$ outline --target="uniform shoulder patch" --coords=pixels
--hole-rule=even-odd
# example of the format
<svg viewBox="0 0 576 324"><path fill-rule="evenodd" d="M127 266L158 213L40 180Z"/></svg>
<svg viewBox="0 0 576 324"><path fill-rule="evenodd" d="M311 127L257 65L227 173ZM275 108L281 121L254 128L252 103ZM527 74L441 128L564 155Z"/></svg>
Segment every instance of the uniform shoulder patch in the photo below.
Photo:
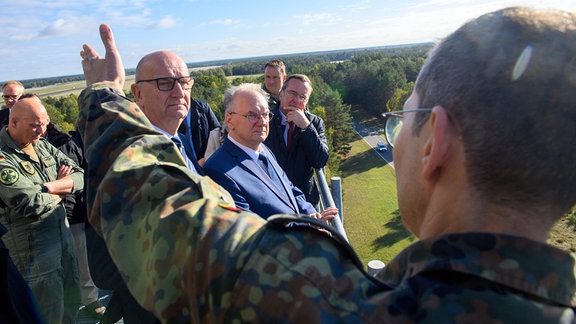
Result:
<svg viewBox="0 0 576 324"><path fill-rule="evenodd" d="M21 161L20 164L22 167L28 174L33 175L35 172L35 170L31 162L27 161Z"/></svg>
<svg viewBox="0 0 576 324"><path fill-rule="evenodd" d="M3 167L0 171L0 182L5 185L10 185L15 183L19 178L19 174L14 168L10 167Z"/></svg>

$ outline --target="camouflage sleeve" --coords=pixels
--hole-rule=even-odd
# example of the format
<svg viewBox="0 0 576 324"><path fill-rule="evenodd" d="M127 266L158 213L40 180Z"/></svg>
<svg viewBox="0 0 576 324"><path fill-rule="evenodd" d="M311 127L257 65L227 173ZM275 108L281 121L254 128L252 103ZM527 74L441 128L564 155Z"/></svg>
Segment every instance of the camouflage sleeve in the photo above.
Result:
<svg viewBox="0 0 576 324"><path fill-rule="evenodd" d="M89 220L105 239L108 250L132 293L145 308L153 311L159 319L177 318L183 314L193 318L199 313L210 313L211 300L222 300L234 284L236 273L228 267L239 263L238 259L246 256L241 247L250 246L246 242L257 239L257 232L264 222L259 216L245 213L239 218L230 195L209 179L192 173L184 165L174 145L164 136L155 132L141 110L108 83L98 83L84 90L79 98L79 131L85 143L87 186L85 193Z"/></svg>

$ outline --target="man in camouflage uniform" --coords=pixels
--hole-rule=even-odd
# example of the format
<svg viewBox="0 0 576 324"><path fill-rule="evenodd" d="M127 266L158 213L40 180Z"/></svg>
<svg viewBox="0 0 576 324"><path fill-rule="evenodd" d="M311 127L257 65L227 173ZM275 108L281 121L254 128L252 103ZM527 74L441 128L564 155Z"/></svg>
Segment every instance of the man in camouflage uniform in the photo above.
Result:
<svg viewBox="0 0 576 324"><path fill-rule="evenodd" d="M21 97L11 110L9 124L0 131L0 223L9 230L2 238L15 265L29 285L37 302L42 319L47 323L74 323L80 304L80 294L77 261L71 234L65 219L66 213L64 207L60 203L63 195L82 190L84 182L82 169L69 158L43 138L49 119L45 108L38 97Z"/></svg>
<svg viewBox="0 0 576 324"><path fill-rule="evenodd" d="M90 220L101 230L112 255L133 295L165 322L281 322L324 323L475 322L539 323L574 322L575 295L574 260L569 253L545 244L550 228L576 201L573 140L576 133L576 83L574 76L576 69L576 14L516 8L490 13L464 25L433 49L404 108L429 107L406 114L395 148L399 203L403 221L421 240L403 251L375 278L368 276L348 245L312 219L281 216L264 221L254 214L234 212L221 197L228 197L208 179L191 174L176 156L176 151L161 153L171 143L154 132L137 106L120 95L124 79L124 70L109 27L102 24L100 31L106 50L106 60L86 44L81 54L88 87L79 98L81 108L80 127L88 147ZM547 151L545 156L533 154L534 146Z"/></svg>

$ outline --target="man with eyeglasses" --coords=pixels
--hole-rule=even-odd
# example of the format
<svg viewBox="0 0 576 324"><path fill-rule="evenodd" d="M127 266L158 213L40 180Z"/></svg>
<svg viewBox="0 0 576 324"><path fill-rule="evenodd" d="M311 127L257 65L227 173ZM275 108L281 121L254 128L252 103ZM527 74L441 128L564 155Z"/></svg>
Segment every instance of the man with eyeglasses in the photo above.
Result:
<svg viewBox="0 0 576 324"><path fill-rule="evenodd" d="M405 225L420 239L396 255L376 277L369 276L349 245L328 227L311 219L277 215L265 221L250 213L233 211L219 198L225 194L207 179L190 178L181 165L164 162L158 148L168 142L148 130L135 105L108 90L121 89L124 70L109 26L100 26L107 54L105 61L89 47L83 57L85 66L107 68L103 78L97 77L101 71L86 70L88 87L79 98L81 131L88 142L88 162L97 163L99 169L87 176L90 185L98 188L98 195L88 196L92 222L98 224L127 282L137 299L165 321L200 322L415 323L575 323L575 260L570 253L545 244L551 228L576 202L576 152L573 148L576 131L576 83L574 79L576 48L576 13L509 7L471 20L439 43L429 55L417 79L410 99L405 104L404 124L395 140L394 153L400 214ZM162 180L164 192L149 186L148 182ZM534 154L534 145L544 150L546 154Z"/></svg>
<svg viewBox="0 0 576 324"><path fill-rule="evenodd" d="M189 74L187 66L183 60L173 52L167 51L157 51L144 56L137 65L135 83L131 85L131 90L137 103L156 130L166 135L175 142L188 166L193 172L202 175L203 171L198 162L192 142L187 140L185 136L177 131L188 114L191 101L191 91L195 81Z"/></svg>
<svg viewBox="0 0 576 324"><path fill-rule="evenodd" d="M321 216L305 198L302 192L292 184L276 161L271 151L262 143L268 134L269 122L273 115L268 108L266 92L255 84L242 84L228 88L224 95L225 113L225 122L229 132L221 147L206 161L204 168L207 175L231 194L237 207L257 214L265 219L274 214L308 214L317 218L330 219L338 212L335 208L326 209Z"/></svg>
<svg viewBox="0 0 576 324"><path fill-rule="evenodd" d="M13 107L16 102L24 92L24 86L20 82L15 80L11 80L4 83L2 87L3 97L5 103L7 108L0 110L0 129L8 124L9 116L10 109Z"/></svg>
<svg viewBox="0 0 576 324"><path fill-rule="evenodd" d="M280 102L272 111L275 116L270 123L270 134L264 143L271 149L280 165L294 185L304 192L307 201L317 207L319 200L319 192L314 180L314 169L319 169L325 166L329 157L328 143L324 131L324 121L319 117L309 112L307 108L308 102L313 90L311 81L306 75L296 74L288 77L281 90L279 96Z"/></svg>
<svg viewBox="0 0 576 324"><path fill-rule="evenodd" d="M203 175L203 171L197 160L192 142L187 140L184 134L177 132L189 112L191 101L191 90L194 84L194 80L189 74L187 66L183 60L173 52L162 50L147 54L137 63L135 81L131 86L131 90L138 105L150 123L149 127L169 138L175 146L170 145L165 148L177 147L178 156L183 159L188 169L195 173ZM138 305L135 301L120 277L120 274L112 263L102 239L95 234L93 229L88 227L86 231L87 236L90 268L93 273L92 277L98 286L114 291L102 321L114 323L123 318L127 322L136 321L143 323L157 323L155 316Z"/></svg>

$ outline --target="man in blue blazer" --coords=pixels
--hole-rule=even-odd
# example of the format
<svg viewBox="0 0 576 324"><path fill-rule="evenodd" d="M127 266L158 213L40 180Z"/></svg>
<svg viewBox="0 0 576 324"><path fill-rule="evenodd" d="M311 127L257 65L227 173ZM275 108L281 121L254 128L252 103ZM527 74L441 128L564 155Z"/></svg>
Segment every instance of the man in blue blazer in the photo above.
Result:
<svg viewBox="0 0 576 324"><path fill-rule="evenodd" d="M305 198L302 192L292 184L276 161L271 151L262 143L267 137L269 128L268 124L272 116L268 107L267 96L260 86L255 84L242 84L230 88L225 92L224 101L226 109L225 114L225 121L229 130L228 136L221 147L207 160L204 166L204 172L217 183L227 190L232 196L237 207L254 212L265 219L274 214L307 214L317 218L330 219L338 212L336 208L328 208L320 214L315 209ZM265 157L265 162L260 161Z"/></svg>

